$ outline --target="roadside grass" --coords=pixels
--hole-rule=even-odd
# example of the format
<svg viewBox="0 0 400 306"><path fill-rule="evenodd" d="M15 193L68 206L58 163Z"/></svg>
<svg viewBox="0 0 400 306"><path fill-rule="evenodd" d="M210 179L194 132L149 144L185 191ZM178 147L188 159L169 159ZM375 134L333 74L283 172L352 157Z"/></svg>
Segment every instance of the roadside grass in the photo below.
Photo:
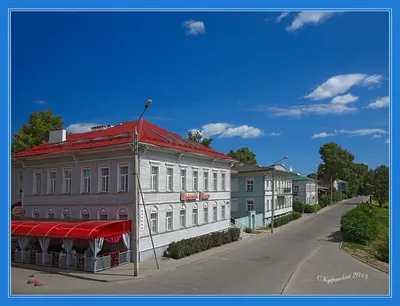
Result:
<svg viewBox="0 0 400 306"><path fill-rule="evenodd" d="M381 251L383 246L387 240L389 235L389 208L380 208L373 203L373 209L375 214L375 218L377 227L377 234L366 244L362 244L353 242L345 241L342 244L342 249L349 253L355 257L370 264L383 271L389 273L389 264L388 259L383 259Z"/></svg>

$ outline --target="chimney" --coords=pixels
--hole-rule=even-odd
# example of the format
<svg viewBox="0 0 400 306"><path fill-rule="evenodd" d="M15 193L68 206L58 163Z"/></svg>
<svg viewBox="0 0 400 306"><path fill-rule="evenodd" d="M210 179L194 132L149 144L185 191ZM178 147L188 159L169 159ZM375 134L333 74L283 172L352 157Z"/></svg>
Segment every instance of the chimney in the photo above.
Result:
<svg viewBox="0 0 400 306"><path fill-rule="evenodd" d="M60 129L55 131L50 131L49 138L49 139L48 143L51 144L63 142L67 141L66 140L66 130L64 129Z"/></svg>

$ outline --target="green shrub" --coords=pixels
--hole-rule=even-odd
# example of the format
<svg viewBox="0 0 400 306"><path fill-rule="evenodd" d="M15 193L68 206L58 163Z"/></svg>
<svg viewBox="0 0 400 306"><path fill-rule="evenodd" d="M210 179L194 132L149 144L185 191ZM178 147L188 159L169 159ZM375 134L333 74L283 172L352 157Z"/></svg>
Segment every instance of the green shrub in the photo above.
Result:
<svg viewBox="0 0 400 306"><path fill-rule="evenodd" d="M294 212L303 213L304 208L304 204L303 204L299 201L293 201L293 210Z"/></svg>
<svg viewBox="0 0 400 306"><path fill-rule="evenodd" d="M300 218L301 217L301 213L297 212L291 212L293 213L274 219L274 227L278 227L288 223L292 221Z"/></svg>
<svg viewBox="0 0 400 306"><path fill-rule="evenodd" d="M389 263L389 235L385 235L385 238L384 238L382 243L378 245L377 250L377 257L378 259L387 263Z"/></svg>
<svg viewBox="0 0 400 306"><path fill-rule="evenodd" d="M313 207L309 204L305 204L304 207L304 213L313 213L314 211Z"/></svg>
<svg viewBox="0 0 400 306"><path fill-rule="evenodd" d="M248 227L246 227L244 231L247 233L253 233L254 232L253 229L252 229Z"/></svg>
<svg viewBox="0 0 400 306"><path fill-rule="evenodd" d="M175 242L170 243L167 249L164 253L164 257L167 257L175 259L179 259L216 247L232 242L237 241L240 236L240 229L232 227L228 231L224 232L216 232L209 234L182 240Z"/></svg>
<svg viewBox="0 0 400 306"><path fill-rule="evenodd" d="M342 234L343 240L357 243L366 244L373 239L377 232L376 211L368 206L362 205L356 208L349 211L341 217L341 227L340 229Z"/></svg>
<svg viewBox="0 0 400 306"><path fill-rule="evenodd" d="M318 203L322 206L320 207L325 207L329 205L330 203L330 199L326 197L322 197L318 199Z"/></svg>

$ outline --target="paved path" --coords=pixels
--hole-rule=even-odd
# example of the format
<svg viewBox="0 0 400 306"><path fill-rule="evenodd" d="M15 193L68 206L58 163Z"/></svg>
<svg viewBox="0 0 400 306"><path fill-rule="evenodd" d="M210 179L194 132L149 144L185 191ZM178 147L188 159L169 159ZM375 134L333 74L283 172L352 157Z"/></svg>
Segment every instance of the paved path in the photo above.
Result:
<svg viewBox="0 0 400 306"><path fill-rule="evenodd" d="M52 274L39 276L46 284L42 287L35 287L25 284L29 271L22 269L13 269L12 293L17 294L64 294L141 294L145 295L170 294L267 294L271 295L290 294L389 294L388 275L378 271L356 260L338 249L339 240L338 233L340 216L355 205L349 204L340 204L331 208L327 208L316 215L307 216L306 220L284 230L277 231L272 235L261 234L257 237L251 237L227 247L226 251L219 254L215 249L216 255L203 260L152 277L121 282L103 283L78 279ZM324 278L339 277L354 272L364 273L364 278L343 280L330 284L323 282Z"/></svg>

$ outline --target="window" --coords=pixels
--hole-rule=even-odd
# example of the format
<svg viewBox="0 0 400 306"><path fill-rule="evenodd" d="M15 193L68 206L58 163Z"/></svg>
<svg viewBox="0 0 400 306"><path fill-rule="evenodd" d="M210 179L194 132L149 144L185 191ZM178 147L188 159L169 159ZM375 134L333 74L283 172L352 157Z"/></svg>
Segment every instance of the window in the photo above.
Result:
<svg viewBox="0 0 400 306"><path fill-rule="evenodd" d="M197 191L198 189L198 172L197 170L193 170L193 191Z"/></svg>
<svg viewBox="0 0 400 306"><path fill-rule="evenodd" d="M172 206L170 206L167 208L166 215L166 231L170 231L173 230L173 211Z"/></svg>
<svg viewBox="0 0 400 306"><path fill-rule="evenodd" d="M65 194L69 194L71 193L72 181L72 176L71 169L64 169L63 174L64 180L63 189L63 193Z"/></svg>
<svg viewBox="0 0 400 306"><path fill-rule="evenodd" d="M118 219L121 220L128 220L128 213L126 209L124 208L120 208L118 212Z"/></svg>
<svg viewBox="0 0 400 306"><path fill-rule="evenodd" d="M81 211L81 219L85 220L89 220L90 218L90 213L88 209L87 208L83 208Z"/></svg>
<svg viewBox="0 0 400 306"><path fill-rule="evenodd" d="M109 168L107 167L101 167L100 170L100 181L99 179L100 189L99 187L100 192L108 192L109 190Z"/></svg>
<svg viewBox="0 0 400 306"><path fill-rule="evenodd" d="M154 166L152 166L151 169L151 191L158 191L158 176L159 168Z"/></svg>
<svg viewBox="0 0 400 306"><path fill-rule="evenodd" d="M271 200L267 199L266 204L266 211L269 212L270 208L270 201Z"/></svg>
<svg viewBox="0 0 400 306"><path fill-rule="evenodd" d="M49 208L47 211L47 218L50 219L54 219L55 217L55 213L53 208Z"/></svg>
<svg viewBox="0 0 400 306"><path fill-rule="evenodd" d="M246 182L246 191L250 192L254 191L254 183L253 179L247 179Z"/></svg>
<svg viewBox="0 0 400 306"><path fill-rule="evenodd" d="M192 222L193 226L198 225L198 207L196 203L193 208L192 215Z"/></svg>
<svg viewBox="0 0 400 306"><path fill-rule="evenodd" d="M299 186L293 186L293 193L294 195L298 195L299 191Z"/></svg>
<svg viewBox="0 0 400 306"><path fill-rule="evenodd" d="M55 194L56 192L56 171L54 170L49 170L48 177L48 194Z"/></svg>
<svg viewBox="0 0 400 306"><path fill-rule="evenodd" d="M218 173L214 172L213 175L213 190L216 191L217 191L217 179Z"/></svg>
<svg viewBox="0 0 400 306"><path fill-rule="evenodd" d="M184 205L182 205L180 211L180 228L182 228L186 227L186 206Z"/></svg>
<svg viewBox="0 0 400 306"><path fill-rule="evenodd" d="M167 191L173 191L173 168L167 168Z"/></svg>
<svg viewBox="0 0 400 306"><path fill-rule="evenodd" d="M33 218L38 219L40 218L40 213L38 208L36 207L33 209L32 216L33 214Z"/></svg>
<svg viewBox="0 0 400 306"><path fill-rule="evenodd" d="M129 172L127 164L122 166L119 166L119 190L120 192L124 192L128 191L129 177Z"/></svg>
<svg viewBox="0 0 400 306"><path fill-rule="evenodd" d="M208 171L204 171L204 191L208 191L209 190L208 179L209 172Z"/></svg>
<svg viewBox="0 0 400 306"><path fill-rule="evenodd" d="M99 211L99 218L97 219L102 220L108 220L108 212L105 208L101 208Z"/></svg>
<svg viewBox="0 0 400 306"><path fill-rule="evenodd" d="M252 200L247 200L246 205L247 203L247 211L251 211L254 210L254 201Z"/></svg>
<svg viewBox="0 0 400 306"><path fill-rule="evenodd" d="M186 190L186 169L181 169L181 190L184 191Z"/></svg>
<svg viewBox="0 0 400 306"><path fill-rule="evenodd" d="M157 233L158 231L158 211L156 207L153 207L150 214L150 223L151 229L150 229L152 233Z"/></svg>
<svg viewBox="0 0 400 306"><path fill-rule="evenodd" d="M216 202L213 206L213 221L216 222L217 220L217 204Z"/></svg>
<svg viewBox="0 0 400 306"><path fill-rule="evenodd" d="M221 176L222 191L226 191L226 174L224 173L222 173Z"/></svg>
<svg viewBox="0 0 400 306"><path fill-rule="evenodd" d="M40 172L36 172L34 173L33 186L33 193L36 194L41 194L42 178L42 173Z"/></svg>
<svg viewBox="0 0 400 306"><path fill-rule="evenodd" d="M208 223L209 219L208 211L208 207L207 203L205 204L204 205L204 209L203 213L204 223Z"/></svg>
<svg viewBox="0 0 400 306"><path fill-rule="evenodd" d="M226 207L224 202L221 207L221 216L222 220L225 220L226 218Z"/></svg>
<svg viewBox="0 0 400 306"><path fill-rule="evenodd" d="M90 193L91 191L91 169L82 169L82 193Z"/></svg>
<svg viewBox="0 0 400 306"><path fill-rule="evenodd" d="M62 218L65 219L71 219L71 214L69 209L68 208L64 208L66 209L63 209L62 214Z"/></svg>

